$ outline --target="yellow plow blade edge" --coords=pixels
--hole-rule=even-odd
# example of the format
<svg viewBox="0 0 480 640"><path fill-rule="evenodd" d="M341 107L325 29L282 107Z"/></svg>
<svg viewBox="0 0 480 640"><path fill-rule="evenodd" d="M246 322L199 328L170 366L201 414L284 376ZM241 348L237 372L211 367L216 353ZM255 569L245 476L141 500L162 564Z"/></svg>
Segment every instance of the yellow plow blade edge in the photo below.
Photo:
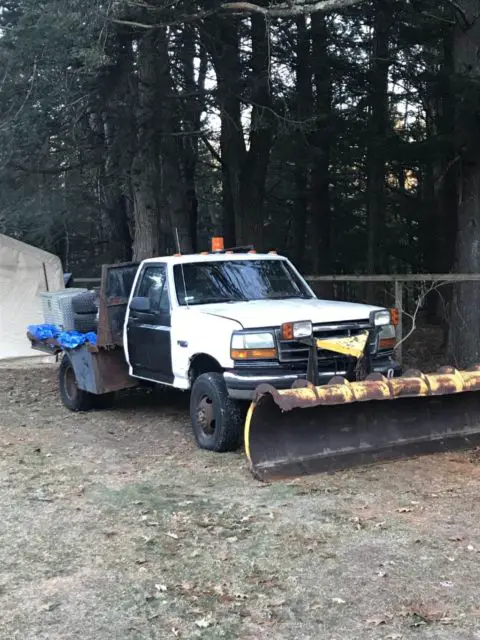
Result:
<svg viewBox="0 0 480 640"><path fill-rule="evenodd" d="M371 374L365 380L351 383L342 378L333 378L328 385L316 387L305 382L297 382L292 389L277 390L266 384L258 388L247 415L244 437L246 455L252 472L260 481L314 474L384 460L471 447L480 443L480 365L466 371L460 371L445 366L433 375L410 370L399 378L387 379L379 374Z"/></svg>

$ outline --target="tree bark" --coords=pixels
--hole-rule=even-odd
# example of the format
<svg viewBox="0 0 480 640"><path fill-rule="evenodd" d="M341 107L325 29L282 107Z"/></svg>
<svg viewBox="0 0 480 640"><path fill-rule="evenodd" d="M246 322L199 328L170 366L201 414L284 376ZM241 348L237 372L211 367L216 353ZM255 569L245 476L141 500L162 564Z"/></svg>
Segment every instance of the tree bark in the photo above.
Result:
<svg viewBox="0 0 480 640"><path fill-rule="evenodd" d="M455 71L457 75L456 144L461 158L457 165L457 183L458 203L457 212L458 230L456 248L456 271L467 273L480 273L480 159L478 152L480 141L480 100L478 88L480 81L480 6L477 0L457 0L462 16L457 14L457 23L455 31L454 54ZM478 319L478 311L480 307L480 286L476 283L463 283L455 286L453 295L449 339L449 351L455 365L463 367L480 362L480 323Z"/></svg>

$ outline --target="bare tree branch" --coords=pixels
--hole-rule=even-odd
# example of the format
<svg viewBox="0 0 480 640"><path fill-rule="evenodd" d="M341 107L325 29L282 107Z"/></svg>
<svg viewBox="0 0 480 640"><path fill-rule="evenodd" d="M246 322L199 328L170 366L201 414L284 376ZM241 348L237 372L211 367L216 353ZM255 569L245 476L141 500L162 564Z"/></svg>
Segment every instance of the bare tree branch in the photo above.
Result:
<svg viewBox="0 0 480 640"><path fill-rule="evenodd" d="M423 282L421 283L420 290L415 301L415 308L412 314L403 309L401 314L408 318L411 323L411 326L408 332L396 343L395 348L397 348L409 339L416 330L417 326L418 315L424 305L427 296L435 291L440 295L439 290L442 287L452 283L445 281L432 281L431 283Z"/></svg>
<svg viewBox="0 0 480 640"><path fill-rule="evenodd" d="M179 16L174 19L152 24L117 18L111 19L114 23L140 29L152 29L162 26L202 20L216 13L223 12L247 15L254 13L259 13L269 18L288 17L313 14L311 13L338 11L363 2L363 0L292 0L288 2L281 2L265 7L246 1L238 1L221 3L215 9Z"/></svg>
<svg viewBox="0 0 480 640"><path fill-rule="evenodd" d="M283 17L305 15L317 12L328 12L343 9L360 3L363 0L321 0L317 1L305 0L294 0L291 2L284 2L272 5L268 7L263 7L250 2L228 2L220 5L220 10L244 13L260 13L269 17Z"/></svg>

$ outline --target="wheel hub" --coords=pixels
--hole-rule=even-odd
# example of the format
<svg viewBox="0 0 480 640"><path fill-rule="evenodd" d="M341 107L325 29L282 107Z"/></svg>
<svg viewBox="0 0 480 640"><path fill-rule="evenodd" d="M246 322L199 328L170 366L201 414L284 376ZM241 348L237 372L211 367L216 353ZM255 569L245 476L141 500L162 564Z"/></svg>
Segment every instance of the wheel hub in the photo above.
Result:
<svg viewBox="0 0 480 640"><path fill-rule="evenodd" d="M78 389L73 369L70 365L65 372L65 390L68 397L71 401L75 397Z"/></svg>
<svg viewBox="0 0 480 640"><path fill-rule="evenodd" d="M200 401L198 404L196 414L197 424L199 425L206 435L212 435L215 429L215 424L213 406L212 400L209 397L205 396Z"/></svg>

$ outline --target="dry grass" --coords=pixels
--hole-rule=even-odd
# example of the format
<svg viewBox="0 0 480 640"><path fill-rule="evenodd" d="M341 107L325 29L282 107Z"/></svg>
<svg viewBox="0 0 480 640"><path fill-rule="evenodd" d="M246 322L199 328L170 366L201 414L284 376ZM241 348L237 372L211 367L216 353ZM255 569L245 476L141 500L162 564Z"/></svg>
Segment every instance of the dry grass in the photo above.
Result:
<svg viewBox="0 0 480 640"><path fill-rule="evenodd" d="M428 457L284 483L261 485L250 476L241 454L215 455L197 450L190 435L185 398L170 394L126 400L111 412L70 415L58 402L53 367L0 371L0 639L5 640L147 640L164 638L291 639L333 640L426 638L455 640L480 638L480 468L473 453Z"/></svg>

